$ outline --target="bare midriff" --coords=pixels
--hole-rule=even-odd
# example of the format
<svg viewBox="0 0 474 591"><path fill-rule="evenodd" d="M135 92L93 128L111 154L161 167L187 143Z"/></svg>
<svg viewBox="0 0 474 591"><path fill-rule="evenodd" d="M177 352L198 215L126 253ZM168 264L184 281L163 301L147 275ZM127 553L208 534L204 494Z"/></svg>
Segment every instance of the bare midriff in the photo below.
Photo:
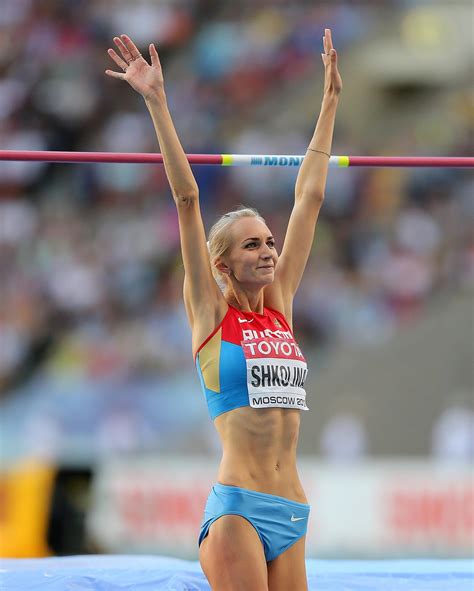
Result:
<svg viewBox="0 0 474 591"><path fill-rule="evenodd" d="M219 415L214 422L223 446L223 454L218 473L218 482L269 494L273 494L302 503L308 502L299 478L296 465L296 454L300 422L300 410L279 408L263 409L256 409L249 407L242 407Z"/></svg>

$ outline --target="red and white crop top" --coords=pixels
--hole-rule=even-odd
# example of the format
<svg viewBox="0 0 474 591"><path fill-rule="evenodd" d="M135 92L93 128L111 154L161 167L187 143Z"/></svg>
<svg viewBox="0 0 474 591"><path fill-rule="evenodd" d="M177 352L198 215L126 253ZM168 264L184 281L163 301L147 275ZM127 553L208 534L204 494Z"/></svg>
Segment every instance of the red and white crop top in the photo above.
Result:
<svg viewBox="0 0 474 591"><path fill-rule="evenodd" d="M270 308L264 308L264 313L246 312L229 305L228 311L220 324L203 343L196 354L196 365L202 388L206 398L211 418L238 407L249 406L256 408L267 408L276 407L308 410L304 386L307 375L307 365L303 355L283 314Z"/></svg>

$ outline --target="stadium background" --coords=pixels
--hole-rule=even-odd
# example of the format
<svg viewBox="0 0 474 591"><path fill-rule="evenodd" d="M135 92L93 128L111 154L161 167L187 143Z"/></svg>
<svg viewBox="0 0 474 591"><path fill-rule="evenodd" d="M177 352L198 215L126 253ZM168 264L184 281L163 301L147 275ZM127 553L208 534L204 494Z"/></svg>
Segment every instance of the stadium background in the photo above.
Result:
<svg viewBox="0 0 474 591"><path fill-rule="evenodd" d="M118 547L100 535L107 487L124 468L126 481L136 473L143 483L161 473L188 486L195 464L209 466L211 480L219 459L218 444L199 388L181 296L183 275L176 212L162 167L146 165L53 165L38 163L0 163L0 382L2 475L0 482L2 554L13 556L143 550L194 556L173 539L135 529L135 546L125 536ZM170 110L187 153L304 153L318 115L322 92L321 38L324 27L331 27L344 82L333 147L333 154L374 155L472 155L472 5L468 2L284 2L237 3L207 0L120 1L6 0L0 15L0 149L156 151L157 141L142 99L128 87L105 76L112 36L125 31L142 48L155 41L161 58ZM411 533L406 553L465 555L471 549L474 439L472 355L472 292L474 283L473 178L469 171L441 169L361 169L331 171L311 261L295 302L295 331L311 368L308 392L310 411L303 416L299 452L304 465L350 476L346 490L356 489L367 469L381 482L397 462L411 491L413 460L425 484L437 482L440 466L455 466L456 480L434 490L427 512L440 526ZM297 172L292 170L195 167L206 228L222 213L241 203L257 206L282 246ZM322 545L313 555L354 555L354 546ZM404 551L400 546L379 546L379 554ZM359 541L359 553L377 553Z"/></svg>

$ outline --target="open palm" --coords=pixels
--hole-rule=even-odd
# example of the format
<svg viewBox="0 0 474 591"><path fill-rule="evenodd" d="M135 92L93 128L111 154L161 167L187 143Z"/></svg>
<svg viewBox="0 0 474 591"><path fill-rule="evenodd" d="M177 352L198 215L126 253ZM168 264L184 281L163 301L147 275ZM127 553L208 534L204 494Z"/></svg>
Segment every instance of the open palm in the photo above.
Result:
<svg viewBox="0 0 474 591"><path fill-rule="evenodd" d="M162 90L164 86L164 82L161 65L157 51L153 43L149 47L151 61L151 65L143 58L138 49L132 41L127 35L121 35L121 37L114 37L114 42L119 50L121 55L118 54L115 50L110 48L107 53L113 60L123 71L123 73L107 70L105 73L110 76L127 82L146 99L158 91Z"/></svg>

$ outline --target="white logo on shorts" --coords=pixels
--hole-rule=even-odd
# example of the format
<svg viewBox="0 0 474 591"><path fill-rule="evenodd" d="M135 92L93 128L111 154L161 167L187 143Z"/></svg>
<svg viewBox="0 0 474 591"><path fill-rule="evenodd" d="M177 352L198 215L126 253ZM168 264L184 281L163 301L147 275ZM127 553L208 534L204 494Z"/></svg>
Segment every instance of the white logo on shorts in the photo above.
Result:
<svg viewBox="0 0 474 591"><path fill-rule="evenodd" d="M291 520L292 522L296 522L297 521L306 519L306 517L296 518L292 513Z"/></svg>

